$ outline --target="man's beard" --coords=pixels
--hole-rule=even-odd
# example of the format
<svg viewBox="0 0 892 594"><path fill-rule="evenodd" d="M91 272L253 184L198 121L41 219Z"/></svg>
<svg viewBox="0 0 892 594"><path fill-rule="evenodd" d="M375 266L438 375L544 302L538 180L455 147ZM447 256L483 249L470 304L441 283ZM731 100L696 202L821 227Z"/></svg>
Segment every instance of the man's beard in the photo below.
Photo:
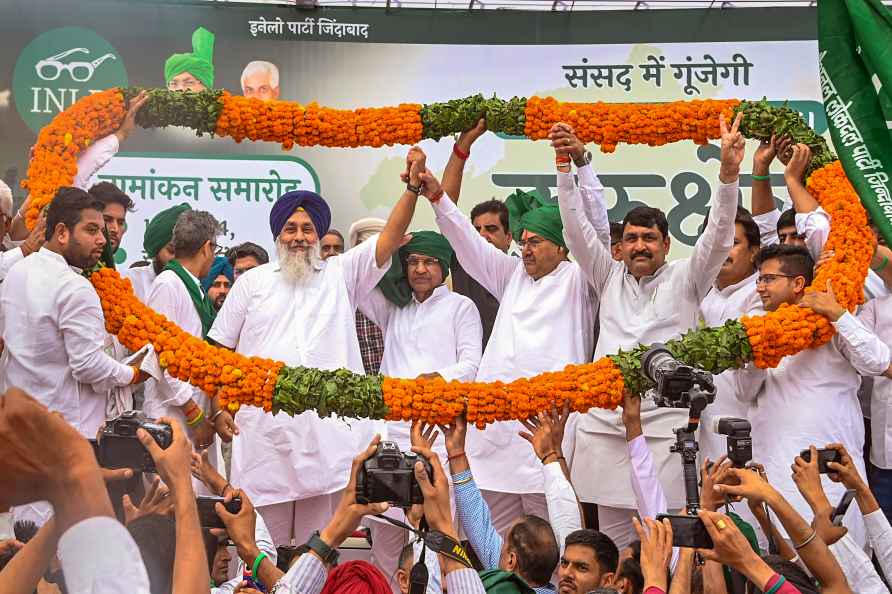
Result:
<svg viewBox="0 0 892 594"><path fill-rule="evenodd" d="M98 263L102 255L101 251L94 257L92 252L87 249L83 245L72 238L67 248L62 254L68 264L71 266L84 270L90 269Z"/></svg>
<svg viewBox="0 0 892 594"><path fill-rule="evenodd" d="M289 281L293 283L300 283L306 280L322 260L320 248L320 244L306 245L305 251L301 252L296 252L289 249L287 244L277 240L276 245L279 265L284 277Z"/></svg>

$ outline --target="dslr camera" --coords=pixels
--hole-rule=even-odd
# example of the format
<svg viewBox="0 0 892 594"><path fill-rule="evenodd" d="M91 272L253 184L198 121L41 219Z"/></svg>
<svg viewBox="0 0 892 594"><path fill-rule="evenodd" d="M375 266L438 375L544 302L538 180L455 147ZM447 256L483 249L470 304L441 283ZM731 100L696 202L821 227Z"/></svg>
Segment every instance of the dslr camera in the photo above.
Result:
<svg viewBox="0 0 892 594"><path fill-rule="evenodd" d="M676 408L692 408L701 410L714 401L716 392L711 373L686 365L676 359L662 343L654 343L642 357L642 371L656 386L654 400L657 406Z"/></svg>
<svg viewBox="0 0 892 594"><path fill-rule="evenodd" d="M738 418L726 417L720 417L714 420L713 428L715 433L727 436L727 453L728 459L732 461L734 467L739 468L745 468L747 463L751 461L753 456L752 451L751 425L747 420Z"/></svg>
<svg viewBox="0 0 892 594"><path fill-rule="evenodd" d="M402 452L395 441L382 441L378 446L377 452L364 462L357 475L357 501L364 504L369 503L386 502L398 507L407 508L415 504L420 504L424 501L420 486L415 478L414 469L416 462L420 460L432 480L432 467L427 460L410 451Z"/></svg>
<svg viewBox="0 0 892 594"><path fill-rule="evenodd" d="M98 438L98 460L101 467L112 469L130 468L135 471L148 472L156 472L154 461L137 437L137 430L142 428L150 435L163 450L172 445L173 437L172 429L169 425L157 423L152 419L147 418L137 411L126 411L117 418L107 421Z"/></svg>

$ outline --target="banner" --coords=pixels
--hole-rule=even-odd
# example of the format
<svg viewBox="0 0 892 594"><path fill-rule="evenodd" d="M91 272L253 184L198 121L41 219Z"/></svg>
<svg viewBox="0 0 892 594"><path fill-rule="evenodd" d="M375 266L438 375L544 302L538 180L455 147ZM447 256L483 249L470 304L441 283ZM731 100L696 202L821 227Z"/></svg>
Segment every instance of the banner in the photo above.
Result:
<svg viewBox="0 0 892 594"><path fill-rule="evenodd" d="M13 187L25 176L28 151L41 127L83 95L117 85L164 86L163 67L169 55L191 51L191 34L199 25L214 33L215 86L237 94L348 108L443 101L479 93L504 97L552 96L563 101L648 102L716 98L788 100L820 134L827 131L818 73L816 11L809 8L555 13L528 11L451 11L355 9L297 10L291 7L92 0L64 4L51 0L6 0L0 7L0 174ZM332 205L333 227L345 234L352 221L367 216L385 217L404 189L399 177L408 147L342 149L297 147L285 153L279 145L199 137L182 127L159 130L136 130L94 181L113 180L137 203L116 259L124 266L141 258L144 222L166 207L185 201L227 223L224 247L251 240L274 252L268 225L268 211L278 192L294 186L318 190ZM611 220L619 220L632 208L643 203L663 209L669 219L673 259L689 255L718 180L719 150L717 143L704 146L683 142L661 147L619 146L615 153L603 154L593 145L594 166L603 181ZM506 197L518 188L556 192L553 151L546 142L487 134L474 145L464 176L460 207L466 212L483 200ZM431 169L440 176L451 153L452 140L422 142ZM420 200L411 229L436 229L431 206ZM741 201L748 206L753 143L743 166ZM775 194L786 199L782 176L774 175ZM16 187L16 202L24 199L24 191Z"/></svg>
<svg viewBox="0 0 892 594"><path fill-rule="evenodd" d="M878 0L822 0L818 4L821 85L825 109L834 146L846 172L868 213L887 243L892 244L892 150L892 138L889 127L892 120L892 11Z"/></svg>

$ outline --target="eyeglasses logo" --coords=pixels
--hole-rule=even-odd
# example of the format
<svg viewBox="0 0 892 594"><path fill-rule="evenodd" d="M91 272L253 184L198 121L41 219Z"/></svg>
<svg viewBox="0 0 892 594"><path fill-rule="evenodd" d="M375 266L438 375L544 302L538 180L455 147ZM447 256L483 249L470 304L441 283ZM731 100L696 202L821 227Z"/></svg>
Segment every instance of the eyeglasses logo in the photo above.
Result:
<svg viewBox="0 0 892 594"><path fill-rule="evenodd" d="M117 60L116 56L111 53L107 53L92 61L80 61L65 63L60 61L78 52L89 56L90 52L87 48L72 48L41 60L35 66L35 70L39 78L45 81L55 81L60 77L63 71L67 71L71 78L77 82L87 82L91 80L96 70L108 59Z"/></svg>

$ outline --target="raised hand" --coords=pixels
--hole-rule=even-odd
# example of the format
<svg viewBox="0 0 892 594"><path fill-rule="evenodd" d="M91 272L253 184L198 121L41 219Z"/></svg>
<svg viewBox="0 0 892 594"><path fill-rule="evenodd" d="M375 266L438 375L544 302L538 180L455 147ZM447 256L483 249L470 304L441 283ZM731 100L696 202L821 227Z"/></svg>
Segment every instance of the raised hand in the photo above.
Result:
<svg viewBox="0 0 892 594"><path fill-rule="evenodd" d="M585 151L584 144L576 137L575 132L572 127L564 123L556 123L551 129L549 133L549 140L557 155L565 155L570 157L575 161L579 161L584 157Z"/></svg>
<svg viewBox="0 0 892 594"><path fill-rule="evenodd" d="M456 417L450 425L440 425L439 427L444 436L448 455L452 458L454 456L465 451L465 447L467 430L467 422L463 415Z"/></svg>
<svg viewBox="0 0 892 594"><path fill-rule="evenodd" d="M701 506L705 509L712 511L717 511L725 501L723 496L714 489L715 485L724 483L729 477L728 469L732 467L731 463L726 456L722 456L714 463L710 464L710 460L705 460L701 468L701 479L702 483L701 496Z"/></svg>
<svg viewBox="0 0 892 594"><path fill-rule="evenodd" d="M668 570L669 564L672 554L673 531L669 520L664 518L662 522L657 522L649 518L645 518L646 530L637 518L633 518L633 524L641 542L640 564L645 583L645 588L655 587L667 592Z"/></svg>
<svg viewBox="0 0 892 594"><path fill-rule="evenodd" d="M793 139L788 135L784 135L778 139L777 137L774 142L776 154L779 161L786 166L789 162L792 156Z"/></svg>
<svg viewBox="0 0 892 594"><path fill-rule="evenodd" d="M410 436L412 447L419 447L427 449L432 449L435 441L439 434L435 425L430 425L425 422L415 420L412 422Z"/></svg>
<svg viewBox="0 0 892 594"><path fill-rule="evenodd" d="M721 154L720 179L721 183L730 183L736 180L739 174L740 166L743 160L745 153L745 140L739 129L743 114L740 111L737 115L730 129L728 128L723 114L720 114L721 146Z"/></svg>
<svg viewBox="0 0 892 594"><path fill-rule="evenodd" d="M128 110L120 126L115 134L118 138L119 144L124 142L128 138L135 128L136 124L136 117L139 111L149 98L148 92L144 90L131 100Z"/></svg>
<svg viewBox="0 0 892 594"><path fill-rule="evenodd" d="M800 143L792 146L792 155L786 166L784 174L787 183L794 182L801 184L808 166L811 159L811 150L807 145Z"/></svg>
<svg viewBox="0 0 892 594"><path fill-rule="evenodd" d="M812 291L805 294L798 305L802 307L806 307L811 309L817 313L826 317L832 321L836 321L848 311L838 303L830 280L827 280L827 292Z"/></svg>
<svg viewBox="0 0 892 594"><path fill-rule="evenodd" d="M464 131L460 134L456 143L461 150L465 153L470 153L471 147L476 140L486 132L487 128L485 118L480 118L474 127Z"/></svg>
<svg viewBox="0 0 892 594"><path fill-rule="evenodd" d="M761 141L753 156L753 173L760 175L766 175L768 174L771 163L777 155L776 136L772 135L770 139Z"/></svg>
<svg viewBox="0 0 892 594"><path fill-rule="evenodd" d="M162 449L151 435L142 428L137 430L137 437L153 459L159 475L174 495L177 495L177 491L186 487L191 493L191 470L192 446L182 427L175 419L167 417L158 418L158 423L170 425L173 435L172 443L168 448Z"/></svg>
<svg viewBox="0 0 892 594"><path fill-rule="evenodd" d="M419 174L420 182L422 186L422 195L432 202L435 202L441 198L444 194L440 182L429 170L426 169Z"/></svg>
<svg viewBox="0 0 892 594"><path fill-rule="evenodd" d="M139 506L134 505L129 495L125 494L122 499L125 520L124 524L129 524L139 518L150 515L172 515L174 510L174 502L170 496L170 491L166 486L161 485L159 477L155 477L148 489Z"/></svg>
<svg viewBox="0 0 892 594"><path fill-rule="evenodd" d="M239 434L239 429L228 410L218 411L218 412L214 418L213 425L215 431L225 443L229 443L232 441L233 437Z"/></svg>

